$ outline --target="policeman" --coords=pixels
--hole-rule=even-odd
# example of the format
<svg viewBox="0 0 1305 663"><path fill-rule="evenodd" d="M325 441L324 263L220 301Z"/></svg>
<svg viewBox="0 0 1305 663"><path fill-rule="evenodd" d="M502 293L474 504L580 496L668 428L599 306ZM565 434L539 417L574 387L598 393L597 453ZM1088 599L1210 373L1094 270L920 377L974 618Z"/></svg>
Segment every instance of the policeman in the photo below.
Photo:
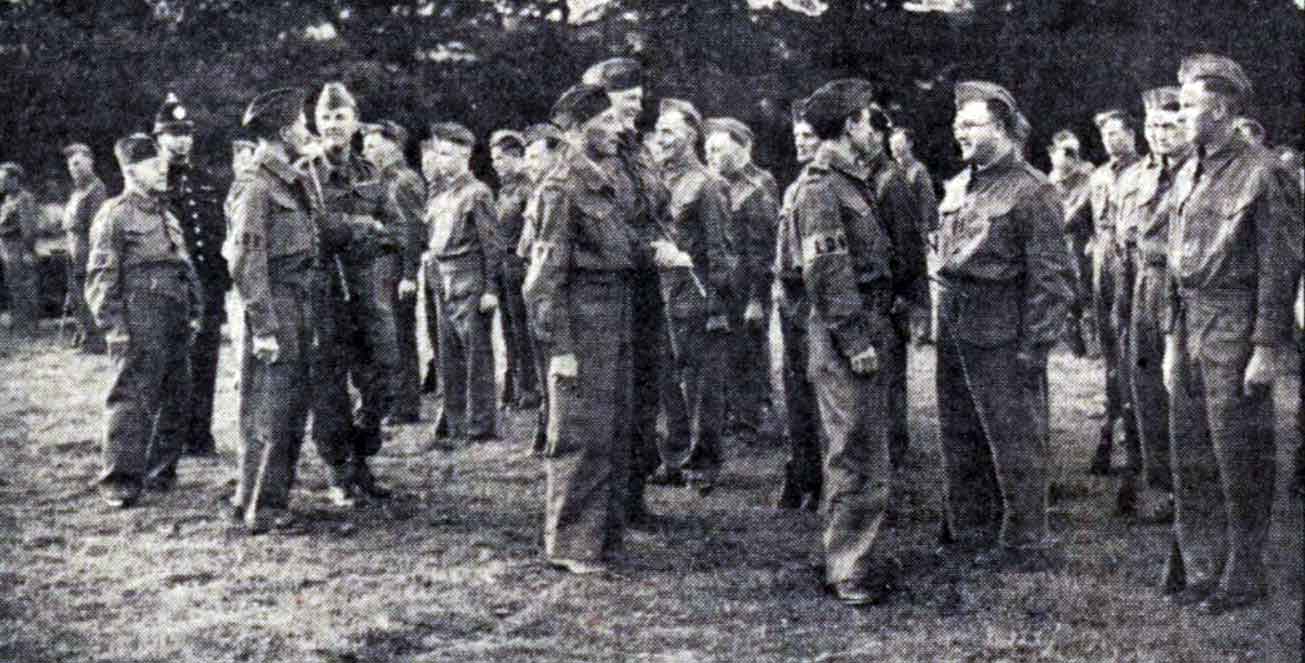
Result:
<svg viewBox="0 0 1305 663"><path fill-rule="evenodd" d="M613 159L621 145L621 109L613 105L602 87L580 84L566 90L553 109L553 123L565 129L571 147L544 179L537 194L539 228L525 286L525 299L538 334L549 354L547 377L550 409L546 450L547 490L545 520L545 554L552 564L578 574L602 572L622 548L626 521L626 475L629 471L632 381L632 289L643 239L629 217L638 213L634 197L611 185L620 175Z"/></svg>
<svg viewBox="0 0 1305 663"><path fill-rule="evenodd" d="M885 417L887 384L880 371L881 348L892 342L889 317L893 300L888 237L875 211L874 192L863 158L873 154L869 85L863 81L845 79L821 86L806 102L805 118L822 142L796 189L794 208L805 288L811 307L807 330L809 374L814 387L824 434L824 487L827 512L823 538L825 547L825 579L841 603L858 606L881 602L891 590L888 574L875 560L879 531L888 503L892 475Z"/></svg>
<svg viewBox="0 0 1305 663"><path fill-rule="evenodd" d="M520 242L524 221L523 215L532 185L524 167L524 138L518 131L500 130L492 134L490 140L491 162L500 182L496 200L498 240L503 250L504 263L498 267L497 281L504 298L501 320L506 348L507 369L504 404L523 409L535 409L540 404L536 386L535 365L521 290L525 274L524 261L517 257L515 250Z"/></svg>
<svg viewBox="0 0 1305 663"><path fill-rule="evenodd" d="M133 505L150 479L160 479L166 489L175 479L175 468L182 451L185 421L185 400L188 394L186 344L203 316L202 289L185 247L182 228L160 199L166 189L166 176L156 144L148 135L135 134L115 142L115 153L124 177L124 192L104 203L92 222L85 296L98 325L106 331L109 353L114 358L115 377L106 400L106 419L99 484L102 497L114 509Z"/></svg>
<svg viewBox="0 0 1305 663"><path fill-rule="evenodd" d="M784 193L776 242L774 271L777 284L775 296L785 356L783 373L788 451L783 479L776 504L780 508L799 508L813 512L819 509L821 489L820 431L813 388L808 370L806 324L811 310L802 279L801 245L794 206L799 187L808 172L806 167ZM798 162L805 165L813 158L821 142L804 116L805 99L795 102L792 112L795 155Z"/></svg>
<svg viewBox="0 0 1305 663"><path fill-rule="evenodd" d="M1046 358L1061 332L1071 294L1071 268L1062 233L1062 209L1056 188L1021 158L1018 146L1027 138L1029 126L1007 90L987 81L957 83L954 134L967 168L947 183L940 207L940 332L936 372L941 443L947 485L945 523L952 534L963 540L980 539L1000 520L999 546L981 555L979 561L1005 568L1038 562L1048 533L1047 515Z"/></svg>
<svg viewBox="0 0 1305 663"><path fill-rule="evenodd" d="M476 139L466 127L455 123L438 123L431 127L436 166L445 186L429 203L430 240L428 249L434 261L439 290L440 374L443 380L444 396L441 406L453 434L477 443L496 438L494 364L490 337L492 316L501 301L496 266L502 264L502 250L498 242L493 195L489 188L469 171L469 161Z"/></svg>
<svg viewBox="0 0 1305 663"><path fill-rule="evenodd" d="M294 520L288 508L312 393L309 388L315 347L314 295L320 276L318 220L323 212L321 194L308 171L290 165L312 142L304 112L305 92L287 87L256 96L244 112L241 125L259 142L248 170L237 177L229 202L230 234L224 247L244 319L241 345L239 418L242 438L234 516L243 521L252 533L293 526Z"/></svg>
<svg viewBox="0 0 1305 663"><path fill-rule="evenodd" d="M1091 282L1092 268L1090 243L1092 232L1090 213L1084 213L1090 199L1090 183L1093 167L1081 157L1081 142L1071 130L1064 129L1053 135L1048 151L1051 168L1047 178L1057 187L1065 212L1065 232L1067 245L1075 270L1075 297L1071 304L1067 326L1067 337L1071 350L1076 357L1086 356L1087 352L1082 323L1086 303L1091 300L1092 292Z"/></svg>
<svg viewBox="0 0 1305 663"><path fill-rule="evenodd" d="M385 183L377 170L352 148L360 127L357 101L341 82L325 84L314 108L315 124L324 148L324 157L313 160L314 174L323 189L327 228L323 235L323 258L328 261L329 288L325 289L316 314L321 360L313 365L319 376L314 378L313 439L321 456L330 469L331 485L326 496L333 505L347 508L366 498L386 499L391 492L376 479L367 459L379 452L383 442L382 419L392 410L398 383L398 347L394 299L398 290L402 221L388 214ZM350 418L351 400L348 388L351 381L361 396Z"/></svg>
<svg viewBox="0 0 1305 663"><path fill-rule="evenodd" d="M1173 518L1172 485L1169 455L1168 399L1164 390L1160 362L1164 352L1163 329L1167 293L1166 258L1169 228L1168 210L1163 201L1173 182L1173 177L1190 152L1177 114L1179 89L1174 86L1150 90L1142 96L1145 113L1145 137L1151 152L1123 172L1116 188L1116 236L1120 249L1136 274L1134 290L1129 296L1131 315L1119 322L1128 325L1128 344L1121 348L1121 364L1128 369L1122 373L1128 376L1138 431L1138 444L1127 446L1128 463L1122 479L1117 501L1124 512L1150 522L1167 522ZM1116 302L1125 300L1120 292Z"/></svg>
<svg viewBox="0 0 1305 663"><path fill-rule="evenodd" d="M107 197L105 186L94 170L94 157L90 147L82 143L73 143L64 148L63 152L73 184L73 191L64 209L62 227L66 236L69 261L69 297L75 308L78 325L78 337L75 341L81 352L92 354L103 354L105 350L103 334L97 329L84 295L87 261L89 254L89 233L92 220Z"/></svg>
<svg viewBox="0 0 1305 663"><path fill-rule="evenodd" d="M164 199L169 209L181 224L189 253L203 288L206 307L200 328L189 347L189 363L191 391L187 402L184 437L185 454L201 456L216 455L216 445L212 432L212 418L222 326L226 319L225 296L231 284L227 264L221 253L227 230L222 208L223 200L216 174L192 161L194 125L187 110L174 93L169 93L155 117L153 130L167 174L167 189Z"/></svg>
<svg viewBox="0 0 1305 663"><path fill-rule="evenodd" d="M1169 302L1173 317L1166 341L1164 376L1171 398L1171 459L1175 466L1176 532L1186 574L1186 587L1174 595L1179 603L1199 602L1199 611L1213 615L1254 603L1265 594L1263 555L1271 514L1275 469L1273 381L1288 370L1292 339L1292 295L1300 275L1302 228L1292 204L1296 197L1262 148L1250 145L1236 135L1233 120L1251 93L1251 82L1238 64L1219 55L1199 54L1186 58L1179 69L1181 119L1196 153L1177 174L1174 185L1168 263L1172 281ZM1211 484L1199 481L1203 468L1195 466L1198 422L1207 425L1220 478ZM1211 489L1223 500L1218 523L1207 522L1195 507L1202 489ZM1218 536L1209 537L1211 524L1218 528Z"/></svg>
<svg viewBox="0 0 1305 663"><path fill-rule="evenodd" d="M1110 473L1115 424L1122 419L1127 445L1132 445L1136 439L1135 420L1126 414L1128 408L1127 395L1123 393L1119 367L1120 336L1112 321L1114 306L1116 276L1124 267L1114 239L1114 214L1110 207L1115 185L1121 173L1138 160L1131 118L1123 111L1116 108L1097 113L1094 119L1109 159L1094 171L1089 182L1089 203L1077 213L1088 217L1071 221L1070 226L1086 225L1092 228L1093 258L1092 286L1094 312L1097 332L1106 366L1106 414L1095 455L1089 470L1091 474L1104 475Z"/></svg>
<svg viewBox="0 0 1305 663"><path fill-rule="evenodd" d="M13 327L11 331L18 334L34 335L37 331L38 311L38 287L35 266L35 250L39 219L34 197L24 185L25 170L16 163L8 162L0 164L0 256L0 262L3 266L4 283L8 290Z"/></svg>
<svg viewBox="0 0 1305 663"><path fill-rule="evenodd" d="M408 141L408 131L390 120L364 127L363 152L365 158L377 168L384 183L387 216L396 226L395 236L403 243L400 255L400 276L394 298L396 331L398 347L398 391L387 421L392 424L414 423L420 420L420 370L416 339L416 298L418 275L421 268L421 256L427 241L424 217L426 186L420 176L407 165L403 151Z"/></svg>
<svg viewBox="0 0 1305 663"><path fill-rule="evenodd" d="M636 213L629 218L645 247L638 255L633 300L633 364L635 391L631 448L634 456L629 474L629 514L632 525L639 527L650 525L656 518L646 510L643 487L650 476L660 482L675 482L674 472L658 472L660 459L688 445L690 434L685 405L670 358L670 338L656 265L653 260L652 241L664 237L661 227L668 223L669 192L659 176L651 152L637 134L636 123L643 111L644 95L643 69L638 62L629 58L613 58L597 63L584 72L582 83L603 87L623 125L622 140L616 158L620 172L617 182L623 185L623 194L634 198ZM663 442L657 438L658 405L666 416L667 436Z"/></svg>
<svg viewBox="0 0 1305 663"><path fill-rule="evenodd" d="M932 179L926 166L919 160L914 151L915 135L912 129L905 127L894 127L889 137L889 145L892 157L902 175L911 198L916 201L919 212L918 218L922 226L920 230L925 239L926 267L931 270L936 268L937 257L933 239L937 231L937 199ZM934 307L932 302L936 301L935 287L930 285L927 291L922 291L922 296L928 295L929 301L921 303L916 309L930 314L929 324L917 323L913 335L917 344L931 343L934 336Z"/></svg>
<svg viewBox="0 0 1305 663"><path fill-rule="evenodd" d="M699 112L686 100L662 99L655 130L658 163L670 195L670 217L665 229L668 238L654 243L663 299L666 303L674 359L690 424L689 452L681 458L663 449L662 464L672 470L681 469L685 482L703 494L711 491L721 466L720 439L724 417L724 379L731 332L730 316L740 297L738 282L740 243L731 231L729 192L726 183L706 170L696 152L704 134Z"/></svg>
<svg viewBox="0 0 1305 663"><path fill-rule="evenodd" d="M771 270L778 217L778 199L769 192L766 180L749 172L764 172L750 165L751 130L735 118L712 118L704 122L706 161L712 172L726 181L729 199L731 233L738 243L739 265L734 290L737 294L730 320L734 332L728 374L733 378L727 385L729 412L734 415L734 423L746 435L755 438L760 429L762 409L769 390L769 367L766 338L767 286L774 279Z"/></svg>

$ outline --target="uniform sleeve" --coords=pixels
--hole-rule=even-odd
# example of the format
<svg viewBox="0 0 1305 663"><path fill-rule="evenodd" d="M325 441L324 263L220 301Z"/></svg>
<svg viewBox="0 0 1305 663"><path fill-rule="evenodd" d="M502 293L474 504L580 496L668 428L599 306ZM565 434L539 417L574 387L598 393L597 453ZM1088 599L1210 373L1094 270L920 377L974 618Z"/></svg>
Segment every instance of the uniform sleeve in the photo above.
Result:
<svg viewBox="0 0 1305 663"><path fill-rule="evenodd" d="M122 296L121 273L121 244L117 230L117 221L114 207L107 205L100 208L92 222L90 232L90 247L84 293L87 304L98 326L104 329L126 332L126 325Z"/></svg>
<svg viewBox="0 0 1305 663"><path fill-rule="evenodd" d="M727 312L724 296L733 289L737 279L740 259L739 254L744 240L735 237L731 227L731 215L724 183L718 179L705 178L698 194L697 205L698 218L702 226L707 265L705 270L699 270L700 275L705 271L704 285L707 291L707 315L721 315Z"/></svg>
<svg viewBox="0 0 1305 663"><path fill-rule="evenodd" d="M811 303L822 318L826 320L841 353L849 360L875 346L864 300L860 292L837 195L827 182L816 181L808 183L799 190L794 205L794 212L800 236L804 283Z"/></svg>
<svg viewBox="0 0 1305 663"><path fill-rule="evenodd" d="M575 354L575 343L570 324L569 280L575 236L575 227L572 220L570 194L560 185L553 183L541 190L538 205L538 235L532 247L532 256L523 288L523 294L538 337L554 356Z"/></svg>
<svg viewBox="0 0 1305 663"><path fill-rule="evenodd" d="M1021 316L1021 351L1044 351L1054 345L1061 336L1072 296L1073 269L1061 228L1063 209L1055 190L1049 183L1038 189L1025 203L1016 208L1024 253L1025 269Z"/></svg>
<svg viewBox="0 0 1305 663"><path fill-rule="evenodd" d="M746 228L748 232L746 283L746 292L748 300L764 300L771 281L775 273L772 269L775 262L776 237L779 213L776 201L765 188L755 190L742 210L746 217Z"/></svg>
<svg viewBox="0 0 1305 663"><path fill-rule="evenodd" d="M478 186L468 207L468 221L473 224L476 231L484 262L484 276L486 292L494 294L501 299L502 295L499 291L498 271L503 261L503 251L496 227L498 218L492 195L487 186Z"/></svg>
<svg viewBox="0 0 1305 663"><path fill-rule="evenodd" d="M933 187L933 182L927 171L922 166L915 181L913 192L920 214L919 219L922 224L920 230L921 236L939 230L938 199Z"/></svg>
<svg viewBox="0 0 1305 663"><path fill-rule="evenodd" d="M387 198L388 215L400 225L398 232L401 241L402 277L408 280L415 280L420 266L421 256L426 243L426 227L422 219L425 203L425 187L417 177L410 173L404 173L395 179L389 188Z"/></svg>
<svg viewBox="0 0 1305 663"><path fill-rule="evenodd" d="M919 203L914 198L907 187L904 179L895 174L885 178L879 188L879 212L885 223L885 227L893 248L890 266L894 292L897 296L914 303L927 302L927 266L924 238L920 231L924 224L919 215Z"/></svg>
<svg viewBox="0 0 1305 663"><path fill-rule="evenodd" d="M272 335L278 330L278 323L272 303L268 267L267 244L269 204L269 194L264 184L255 181L239 182L231 204L231 236L229 240L231 248L230 266L233 283L245 310L245 325L256 336Z"/></svg>
<svg viewBox="0 0 1305 663"><path fill-rule="evenodd" d="M539 199L533 195L528 202L523 213L523 225L521 235L515 249L516 256L524 261L529 261L531 254L531 248L538 233Z"/></svg>
<svg viewBox="0 0 1305 663"><path fill-rule="evenodd" d="M1281 172L1267 167L1258 170L1262 183L1257 199L1252 203L1258 272L1256 317L1251 339L1252 344L1286 346L1293 342L1292 295L1301 274L1303 230L1302 220L1296 215L1299 207L1293 191L1287 187L1295 186Z"/></svg>

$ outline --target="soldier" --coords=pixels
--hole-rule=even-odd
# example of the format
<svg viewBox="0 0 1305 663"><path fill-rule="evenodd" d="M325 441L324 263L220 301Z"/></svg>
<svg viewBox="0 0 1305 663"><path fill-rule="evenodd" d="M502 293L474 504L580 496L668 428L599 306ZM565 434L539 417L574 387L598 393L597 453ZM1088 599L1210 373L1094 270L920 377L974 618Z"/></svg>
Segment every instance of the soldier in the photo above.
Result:
<svg viewBox="0 0 1305 663"><path fill-rule="evenodd" d="M442 397L438 366L439 356L438 315L438 279L432 257L423 250L421 261L422 294L427 336L432 355L428 362L425 375L422 380L422 392ZM423 233L428 233L429 226L430 201L441 191L442 185L438 171L433 141L429 139L420 142L421 164L422 177L426 183L426 198L423 209ZM437 425L437 435L447 434L447 421L442 419L443 427Z"/></svg>
<svg viewBox="0 0 1305 663"><path fill-rule="evenodd" d="M521 290L525 274L524 260L517 257L515 250L520 242L524 222L523 215L531 187L530 180L524 169L524 138L519 132L500 130L493 133L490 140L491 159L500 184L496 200L498 242L503 249L504 263L498 267L496 278L504 298L501 320L506 348L507 369L504 404L523 409L537 409L539 401L536 385L535 365Z"/></svg>
<svg viewBox="0 0 1305 663"><path fill-rule="evenodd" d="M187 388L186 344L203 316L202 290L186 249L180 225L159 199L166 189L166 176L157 147L149 135L137 134L116 141L115 153L124 177L124 193L105 202L92 222L85 295L98 325L105 331L116 374L106 400L102 469L97 481L103 499L113 508L126 508L136 503L142 489L159 480L163 489L175 482L175 468L182 451Z"/></svg>
<svg viewBox="0 0 1305 663"><path fill-rule="evenodd" d="M1027 137L1030 128L1006 89L986 81L969 81L956 85L955 137L968 167L947 183L940 207L940 330L936 371L941 442L947 486L945 520L947 535L978 542L1000 521L998 545L979 556L981 563L1009 569L1038 561L1048 535L1047 511L1046 356L1059 337L1071 296L1071 268L1062 233L1063 214L1057 190L1022 158L1019 147Z"/></svg>
<svg viewBox="0 0 1305 663"><path fill-rule="evenodd" d="M730 315L739 296L736 288L739 259L738 241L730 230L729 192L725 183L707 171L696 154L703 134L701 117L691 103L676 99L663 99L655 131L658 163L670 194L671 216L666 228L667 239L655 243L659 276L669 324L676 371L683 386L683 396L690 424L689 450L682 459L663 452L662 463L671 469L680 469L687 484L704 494L712 490L721 465L720 442L724 410L724 376L731 330Z"/></svg>
<svg viewBox="0 0 1305 663"><path fill-rule="evenodd" d="M804 167L798 178L785 190L775 250L776 302L785 356L783 372L788 450L783 481L776 503L778 508L799 508L813 512L819 509L821 491L820 432L813 386L808 369L806 326L810 308L802 278L801 246L794 206L797 192L808 170ZM794 103L792 114L795 155L799 164L807 164L813 159L821 142L804 116L805 99Z"/></svg>
<svg viewBox="0 0 1305 663"><path fill-rule="evenodd" d="M894 127L889 139L891 155L902 175L912 199L916 201L922 226L920 230L925 240L926 264L927 271L936 270L937 256L933 239L938 229L937 210L937 199L932 179L927 168L914 153L915 135L912 129L904 127ZM917 344L927 344L933 341L936 324L936 286L931 284L921 293L928 296L928 300L915 308L929 315L927 326L922 320L914 325L914 338Z"/></svg>
<svg viewBox="0 0 1305 663"><path fill-rule="evenodd" d="M636 276L633 285L633 364L635 392L631 447L633 456L627 493L629 518L632 525L639 527L651 525L657 519L647 511L644 499L645 482L673 483L679 480L676 473L659 464L662 459L678 455L689 442L690 432L683 398L671 360L670 338L652 242L665 236L661 229L667 222L670 193L660 178L651 152L639 138L635 124L643 110L644 94L642 66L631 58L613 58L593 65L583 74L582 83L603 87L623 126L621 146L615 158L620 172L617 180L634 199L636 212L628 219L641 239L643 248L637 255ZM658 441L657 426L659 404L665 413L667 433L665 440Z"/></svg>
<svg viewBox="0 0 1305 663"><path fill-rule="evenodd" d="M1177 115L1179 90L1175 86L1150 90L1142 96L1145 109L1145 136L1151 152L1121 174L1116 190L1117 232L1119 247L1137 275L1128 318L1121 309L1119 324L1128 325L1128 345L1121 349L1121 365L1127 366L1134 413L1139 434L1137 445L1127 447L1128 461L1116 501L1125 515L1137 515L1147 522L1167 522L1172 519L1172 477L1169 460L1168 399L1165 395L1160 365L1155 359L1164 356L1163 329L1167 290L1168 211L1163 201L1172 184L1173 177L1190 152ZM1123 293L1117 292L1117 303L1124 300Z"/></svg>
<svg viewBox="0 0 1305 663"><path fill-rule="evenodd" d="M1271 516L1275 469L1273 382L1288 370L1292 338L1291 299L1300 274L1302 233L1291 185L1272 164L1266 152L1236 136L1233 120L1251 93L1251 83L1239 65L1223 56L1200 54L1186 58L1179 69L1181 118L1195 152L1175 177L1169 248L1171 326L1164 358L1164 378L1171 397L1171 458L1175 467L1176 531L1187 582L1165 584L1180 604L1199 603L1199 612L1217 614L1255 603L1266 593L1263 554ZM1198 423L1208 426L1219 477L1214 483L1202 483L1194 429ZM1208 522L1195 506L1202 487L1215 489L1222 502L1218 522ZM1210 537L1210 524L1218 528L1218 536Z"/></svg>
<svg viewBox="0 0 1305 663"><path fill-rule="evenodd" d="M37 275L35 269L35 249L39 218L34 196L24 187L25 171L17 163L7 162L0 165L0 257L0 262L3 266L4 284L8 289L13 333L35 335L39 316Z"/></svg>
<svg viewBox="0 0 1305 663"><path fill-rule="evenodd" d="M889 317L893 299L887 234L875 211L874 190L863 158L873 155L869 83L846 79L821 86L805 103L805 117L822 143L798 184L793 206L801 255L804 286L812 308L807 327L809 374L815 390L824 436L823 481L827 513L824 532L826 582L840 601L852 607L880 603L891 590L891 578L874 560L880 529L888 504L892 475L885 418L887 382L880 372L880 348L892 342Z"/></svg>
<svg viewBox="0 0 1305 663"><path fill-rule="evenodd" d="M188 350L191 390L184 413L183 449L187 455L212 456L217 453L212 431L212 419L222 325L226 321L225 296L231 285L227 264L221 253L227 230L222 208L223 202L215 173L192 161L194 124L175 94L169 93L155 118L153 131L167 175L167 190L163 198L173 216L180 222L188 251L203 289L204 316Z"/></svg>
<svg viewBox="0 0 1305 663"><path fill-rule="evenodd" d="M105 186L94 170L94 157L90 147L82 143L73 143L64 148L63 152L73 184L73 191L64 209L62 227L66 235L69 260L69 297L75 309L78 326L78 337L74 342L82 353L103 354L105 350L103 335L96 326L84 296L87 262L89 255L89 233L92 220L107 197Z"/></svg>
<svg viewBox="0 0 1305 663"><path fill-rule="evenodd" d="M1088 217L1073 219L1069 225L1075 227L1086 225L1093 230L1092 293L1097 334L1106 366L1106 416L1100 434L1100 439L1089 472L1095 475L1110 474L1115 422L1122 421L1127 445L1135 444L1137 433L1134 419L1128 412L1128 396L1123 392L1119 361L1120 337L1112 322L1116 292L1116 276L1124 267L1114 239L1114 214L1109 205L1117 180L1121 173L1138 160L1131 118L1121 110L1112 109L1098 113L1094 119L1109 159L1094 171L1089 181L1089 203L1077 213Z"/></svg>
<svg viewBox="0 0 1305 663"><path fill-rule="evenodd" d="M738 243L739 265L734 291L738 293L729 317L735 332L731 343L728 374L733 378L727 385L729 412L734 415L734 424L747 436L754 439L760 430L762 411L769 389L769 365L766 338L767 286L773 279L770 269L774 261L773 251L778 219L778 199L770 195L765 178L748 174L756 168L749 168L752 130L734 118L711 118L704 123L706 160L711 171L726 181L733 235Z"/></svg>
<svg viewBox="0 0 1305 663"><path fill-rule="evenodd" d="M365 158L377 168L384 183L387 217L397 226L395 235L401 242L399 278L394 296L396 335L398 347L398 389L392 409L388 414L387 422L394 425L414 423L420 420L420 370L416 338L416 298L418 275L421 268L421 256L427 240L424 219L426 187L420 176L407 165L404 154L409 132L391 120L377 124L368 125L364 130L363 151Z"/></svg>
<svg viewBox="0 0 1305 663"><path fill-rule="evenodd" d="M239 459L239 481L232 515L244 522L251 533L293 526L294 520L288 508L311 397L311 366L315 360L315 290L321 287L320 238L316 222L323 212L320 192L308 171L290 165L312 142L304 112L305 93L297 88L272 90L256 97L243 113L242 126L259 141L248 170L236 178L229 201L230 232L224 249L241 306L244 330L241 345L239 417L242 442Z"/></svg>
<svg viewBox="0 0 1305 663"><path fill-rule="evenodd" d="M1087 356L1082 323L1086 306L1092 296L1092 268L1090 242L1092 233L1090 213L1083 213L1089 203L1090 183L1093 170L1092 165L1082 159L1080 141L1072 131L1065 129L1054 134L1048 151L1052 168L1048 176L1060 195L1065 214L1065 235L1076 278L1075 297L1071 303L1067 325L1067 337L1072 353L1077 357Z"/></svg>
<svg viewBox="0 0 1305 663"><path fill-rule="evenodd" d="M620 147L622 126L620 108L613 105L601 87L580 84L566 91L553 109L553 122L564 129L571 147L541 183L537 196L539 229L525 286L525 298L537 331L549 353L547 377L550 409L546 449L547 489L545 521L545 553L551 563L577 574L602 572L622 547L626 521L624 492L629 471L632 380L632 286L642 240L628 217L638 212L633 198L611 184L619 175L613 159Z"/></svg>
<svg viewBox="0 0 1305 663"><path fill-rule="evenodd" d="M385 184L378 170L356 153L352 142L360 129L357 102L341 82L326 83L314 107L315 123L325 148L324 157L313 161L314 175L322 187L328 228L323 234L323 254L330 283L317 307L319 359L314 365L313 439L331 475L327 499L337 507L350 508L360 499L390 497L390 491L375 478L368 459L378 453L383 443L382 422L392 409L398 389L398 340L394 302L398 287L404 221L390 215ZM351 407L350 380L360 394L356 409Z"/></svg>
<svg viewBox="0 0 1305 663"><path fill-rule="evenodd" d="M439 286L440 373L443 380L444 396L442 406L453 434L477 443L496 438L494 379L494 365L490 336L492 316L500 301L496 265L502 265L502 252L496 231L496 220L492 192L469 171L469 161L476 139L466 127L455 123L438 123L431 127L436 166L445 186L430 202L430 234L429 251L433 257Z"/></svg>

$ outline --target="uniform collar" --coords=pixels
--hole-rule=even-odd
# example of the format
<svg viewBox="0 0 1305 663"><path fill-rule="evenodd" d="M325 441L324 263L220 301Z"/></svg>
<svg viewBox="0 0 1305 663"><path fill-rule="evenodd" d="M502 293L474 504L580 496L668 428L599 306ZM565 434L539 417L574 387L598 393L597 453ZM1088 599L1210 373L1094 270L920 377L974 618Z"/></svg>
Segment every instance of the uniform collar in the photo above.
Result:
<svg viewBox="0 0 1305 663"><path fill-rule="evenodd" d="M811 162L810 167L836 170L852 178L863 182L868 180L870 172L867 166L856 158L849 149L835 142L827 141L821 144Z"/></svg>
<svg viewBox="0 0 1305 663"><path fill-rule="evenodd" d="M1249 145L1233 131L1219 141L1212 144L1200 145L1196 152L1204 170L1221 165L1240 155Z"/></svg>
<svg viewBox="0 0 1305 663"><path fill-rule="evenodd" d="M287 183L295 183L300 177L302 173L282 157L271 150L261 150L254 167L262 167Z"/></svg>
<svg viewBox="0 0 1305 663"><path fill-rule="evenodd" d="M873 159L869 160L865 162L868 176L870 179L876 177L881 173L896 164L894 163L888 155L886 151L881 151L879 155Z"/></svg>
<svg viewBox="0 0 1305 663"><path fill-rule="evenodd" d="M662 171L668 180L675 180L691 170L700 170L703 166L691 149L685 152L686 153L675 159L667 162L662 165Z"/></svg>
<svg viewBox="0 0 1305 663"><path fill-rule="evenodd" d="M598 163L585 154L583 149L575 148L570 148L567 154L562 157L558 165L566 164L568 170L593 190L597 190L603 187L612 185L611 180ZM559 170L555 166L554 173Z"/></svg>
<svg viewBox="0 0 1305 663"><path fill-rule="evenodd" d="M157 196L137 190L133 188L124 188L123 197L138 208L144 211L153 213L161 210L161 204Z"/></svg>
<svg viewBox="0 0 1305 663"><path fill-rule="evenodd" d="M972 185L976 180L998 177L1019 166L1020 160L1017 153L1017 149L1013 147L1003 155L983 166L971 165L968 169L970 173L969 181Z"/></svg>
<svg viewBox="0 0 1305 663"><path fill-rule="evenodd" d="M1106 163L1116 175L1126 168L1137 162L1141 157L1135 152L1125 155L1112 158Z"/></svg>

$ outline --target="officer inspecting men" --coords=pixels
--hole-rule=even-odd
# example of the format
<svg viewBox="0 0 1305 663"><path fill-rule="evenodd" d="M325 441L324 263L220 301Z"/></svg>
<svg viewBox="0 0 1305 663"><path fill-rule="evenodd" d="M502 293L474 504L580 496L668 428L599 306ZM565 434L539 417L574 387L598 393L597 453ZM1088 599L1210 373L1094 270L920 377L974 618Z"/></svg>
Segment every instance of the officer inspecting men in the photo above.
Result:
<svg viewBox="0 0 1305 663"><path fill-rule="evenodd" d="M84 295L89 246L90 227L96 213L108 197L104 183L94 171L94 156L90 147L83 143L74 143L65 147L63 152L74 189L64 207L62 226L66 237L69 262L68 297L77 321L77 335L73 343L82 352L89 354L103 354L105 350L103 335L96 325Z"/></svg>
<svg viewBox="0 0 1305 663"><path fill-rule="evenodd" d="M186 248L182 228L161 199L166 190L165 167L154 139L141 133L118 140L114 149L124 180L124 192L104 203L92 222L85 294L97 324L106 331L107 348L113 360L114 378L106 398L101 470L97 481L102 498L110 507L125 508L137 502L143 489L169 490L176 480L176 465L183 451L188 393L187 344L203 317L203 293Z"/></svg>

